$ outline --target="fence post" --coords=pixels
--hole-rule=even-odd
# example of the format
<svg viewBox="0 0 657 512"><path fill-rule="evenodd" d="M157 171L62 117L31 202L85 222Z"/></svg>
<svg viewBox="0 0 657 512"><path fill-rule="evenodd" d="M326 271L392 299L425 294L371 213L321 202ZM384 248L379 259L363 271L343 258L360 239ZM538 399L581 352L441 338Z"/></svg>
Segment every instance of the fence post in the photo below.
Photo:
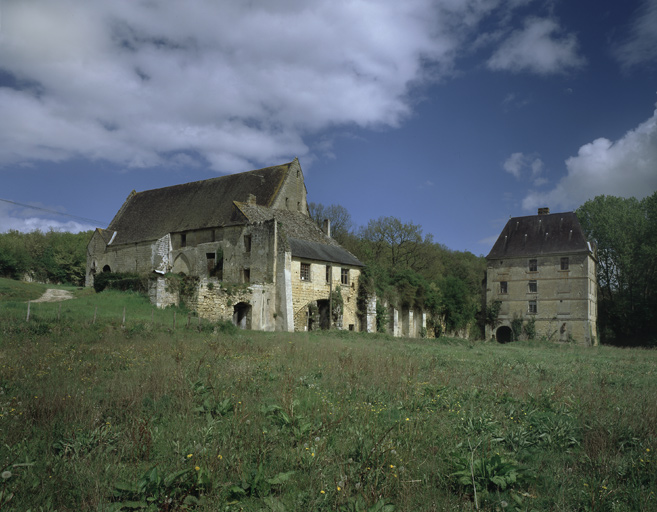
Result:
<svg viewBox="0 0 657 512"><path fill-rule="evenodd" d="M61 303L60 301L58 308L57 320L58 322L60 321L61 311Z"/></svg>
<svg viewBox="0 0 657 512"><path fill-rule="evenodd" d="M27 322L29 322L30 317L30 313L31 301L28 300L27 312L26 321Z"/></svg>
<svg viewBox="0 0 657 512"><path fill-rule="evenodd" d="M176 312L174 309L173 325L173 329L175 332L176 326Z"/></svg>
<svg viewBox="0 0 657 512"><path fill-rule="evenodd" d="M123 310L122 327L125 328L126 312L126 307L124 306Z"/></svg>
<svg viewBox="0 0 657 512"><path fill-rule="evenodd" d="M95 306L93 318L92 323L92 325L94 325L96 321L97 313L97 306Z"/></svg>

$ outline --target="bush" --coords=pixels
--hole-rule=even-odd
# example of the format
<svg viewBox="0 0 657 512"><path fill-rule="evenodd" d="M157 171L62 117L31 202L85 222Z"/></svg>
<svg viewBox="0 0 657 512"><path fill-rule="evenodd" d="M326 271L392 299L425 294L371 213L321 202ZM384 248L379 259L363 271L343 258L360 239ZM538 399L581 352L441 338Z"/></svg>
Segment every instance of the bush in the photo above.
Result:
<svg viewBox="0 0 657 512"><path fill-rule="evenodd" d="M134 273L122 273L104 272L95 276L94 281L94 290L98 293L107 288L120 291L133 291L139 293L147 293L148 289L148 277Z"/></svg>

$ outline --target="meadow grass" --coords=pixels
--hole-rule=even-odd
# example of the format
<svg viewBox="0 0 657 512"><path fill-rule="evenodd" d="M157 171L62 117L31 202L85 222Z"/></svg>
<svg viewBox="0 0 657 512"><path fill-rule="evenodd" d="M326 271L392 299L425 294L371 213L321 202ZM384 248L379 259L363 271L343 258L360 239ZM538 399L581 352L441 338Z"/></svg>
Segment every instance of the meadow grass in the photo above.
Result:
<svg viewBox="0 0 657 512"><path fill-rule="evenodd" d="M42 295L49 286L39 283L27 283L0 277L0 302L5 301L26 301L36 299Z"/></svg>
<svg viewBox="0 0 657 512"><path fill-rule="evenodd" d="M522 342L503 345L454 339L412 340L345 332L295 333L228 332L228 327L169 326L170 311L156 311L153 323L147 299L129 294L84 294L66 304L69 316L43 316L39 331L30 330L5 302L0 310L0 510L177 510L422 511L487 510L619 511L656 509L657 469L653 453L657 446L657 352L653 350L578 347L537 342ZM134 311L123 328L114 308L122 312L121 299ZM101 306L109 312L90 325L88 309Z"/></svg>

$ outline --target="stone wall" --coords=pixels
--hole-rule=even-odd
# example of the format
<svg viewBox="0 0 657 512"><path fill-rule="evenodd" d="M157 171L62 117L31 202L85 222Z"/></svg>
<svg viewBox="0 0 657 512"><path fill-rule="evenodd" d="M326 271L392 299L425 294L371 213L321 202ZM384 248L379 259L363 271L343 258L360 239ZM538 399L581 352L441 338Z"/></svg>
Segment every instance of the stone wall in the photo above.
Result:
<svg viewBox="0 0 657 512"><path fill-rule="evenodd" d="M342 316L332 325L339 329L358 330L357 301L358 282L360 275L360 269L353 267L343 267L335 265L329 265L332 284L326 279L327 266L326 262L320 262L291 258L291 278L292 306L294 318L294 331L308 331L309 321L313 314L313 308L317 306L316 302L329 300L330 290L339 291L342 297L343 303ZM301 280L301 263L310 264L310 279ZM341 281L341 268L349 268L349 283L344 285ZM312 328L318 328L315 324Z"/></svg>
<svg viewBox="0 0 657 512"><path fill-rule="evenodd" d="M501 261L493 260L488 262L486 288L487 305L498 299L502 303L498 318L500 326L510 327L515 316L526 320L534 318L537 336L543 336L556 341L567 341L574 340L581 344L597 344L596 324L597 312L597 289L595 273L595 262L591 256L583 253L516 258ZM569 257L568 270L561 270L561 257ZM529 259L537 259L537 271L529 271ZM486 337L490 339L495 333L491 327L486 326ZM535 301L537 310L534 314L529 311L530 301ZM530 290L529 281L536 281L536 292ZM502 282L506 282L506 293L502 288Z"/></svg>

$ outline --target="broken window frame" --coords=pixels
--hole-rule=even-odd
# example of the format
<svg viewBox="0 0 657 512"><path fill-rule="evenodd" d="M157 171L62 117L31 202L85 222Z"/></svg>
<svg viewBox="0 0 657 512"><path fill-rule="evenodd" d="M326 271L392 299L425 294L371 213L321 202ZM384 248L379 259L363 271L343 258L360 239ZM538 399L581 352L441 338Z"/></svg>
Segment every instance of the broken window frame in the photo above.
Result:
<svg viewBox="0 0 657 512"><path fill-rule="evenodd" d="M528 313L531 314L537 314L537 301L535 300L530 300L528 303Z"/></svg>
<svg viewBox="0 0 657 512"><path fill-rule="evenodd" d="M508 292L508 282L506 281L500 281L500 294L507 294Z"/></svg>
<svg viewBox="0 0 657 512"><path fill-rule="evenodd" d="M349 285L349 269L347 268L341 268L341 284L345 285Z"/></svg>
<svg viewBox="0 0 657 512"><path fill-rule="evenodd" d="M244 236L244 248L246 253L250 253L252 248L252 236L249 234L245 235Z"/></svg>
<svg viewBox="0 0 657 512"><path fill-rule="evenodd" d="M537 259L530 259L529 262L529 272L537 272L538 270L538 266Z"/></svg>
<svg viewBox="0 0 657 512"><path fill-rule="evenodd" d="M537 289L538 285L536 280L530 280L528 284L528 289L529 293L537 293L538 291Z"/></svg>
<svg viewBox="0 0 657 512"><path fill-rule="evenodd" d="M564 271L568 271L569 269L569 257L561 257L560 262L560 270Z"/></svg>

